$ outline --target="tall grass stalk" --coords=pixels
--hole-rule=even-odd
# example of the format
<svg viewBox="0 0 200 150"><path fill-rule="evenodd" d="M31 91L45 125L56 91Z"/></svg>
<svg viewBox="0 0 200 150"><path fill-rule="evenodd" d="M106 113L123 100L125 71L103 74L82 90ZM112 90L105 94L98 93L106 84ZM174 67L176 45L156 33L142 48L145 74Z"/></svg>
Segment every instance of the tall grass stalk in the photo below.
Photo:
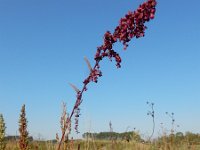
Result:
<svg viewBox="0 0 200 150"><path fill-rule="evenodd" d="M21 109L21 112L19 120L19 131L20 135L19 140L19 146L20 150L28 150L29 143L28 138L29 132L28 134L27 128L28 120L27 122L26 116L25 105L23 105Z"/></svg>
<svg viewBox="0 0 200 150"><path fill-rule="evenodd" d="M153 136L155 129L155 114L154 107L154 103L150 102L152 103L148 102L147 101L147 106L148 104L151 110L148 111L147 115L151 116L152 118L152 124L153 124L152 128L152 132L149 138L149 141L151 141L151 139Z"/></svg>

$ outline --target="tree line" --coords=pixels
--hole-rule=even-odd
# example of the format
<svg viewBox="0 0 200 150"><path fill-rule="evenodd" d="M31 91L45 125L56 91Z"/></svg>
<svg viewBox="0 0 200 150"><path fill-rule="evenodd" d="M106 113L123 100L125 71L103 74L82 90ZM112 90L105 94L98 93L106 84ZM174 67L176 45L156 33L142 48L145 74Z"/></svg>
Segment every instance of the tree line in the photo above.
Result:
<svg viewBox="0 0 200 150"><path fill-rule="evenodd" d="M139 142L143 141L143 140L139 134L140 133L138 133L134 131L129 131L131 132L116 133L118 132L107 132L93 133L87 132L82 135L82 136L84 139L88 139L93 138L97 140L125 140L129 141L130 140L134 140Z"/></svg>

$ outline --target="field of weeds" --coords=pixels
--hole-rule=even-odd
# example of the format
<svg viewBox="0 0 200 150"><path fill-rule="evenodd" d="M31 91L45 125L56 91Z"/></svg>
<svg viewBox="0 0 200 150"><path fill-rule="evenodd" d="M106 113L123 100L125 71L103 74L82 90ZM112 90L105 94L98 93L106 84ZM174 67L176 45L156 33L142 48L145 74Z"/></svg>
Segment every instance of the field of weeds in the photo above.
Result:
<svg viewBox="0 0 200 150"><path fill-rule="evenodd" d="M118 141L98 140L87 140L89 141L81 140L71 142L70 140L69 143L66 143L65 146L66 147L62 146L62 150L200 150L200 145L184 142L178 145L170 143L162 143L164 144L158 143L141 143L133 141L128 141L130 142L124 141ZM30 145L29 150L55 150L58 145L58 144L50 142L40 141L31 142ZM16 142L8 142L7 145L6 150L20 150Z"/></svg>

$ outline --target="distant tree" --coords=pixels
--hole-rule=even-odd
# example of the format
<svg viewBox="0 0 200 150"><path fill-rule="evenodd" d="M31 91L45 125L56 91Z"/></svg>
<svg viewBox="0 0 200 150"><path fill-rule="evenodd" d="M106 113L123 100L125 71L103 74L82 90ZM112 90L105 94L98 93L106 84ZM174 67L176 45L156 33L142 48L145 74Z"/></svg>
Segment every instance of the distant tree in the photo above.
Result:
<svg viewBox="0 0 200 150"><path fill-rule="evenodd" d="M177 132L176 135L176 137L184 137L184 134L181 132Z"/></svg>
<svg viewBox="0 0 200 150"><path fill-rule="evenodd" d="M14 135L16 136L7 136L5 137L5 141L16 141L17 139L17 142L20 138L21 137ZM31 136L29 136L28 139L28 141L33 141L33 137Z"/></svg>
<svg viewBox="0 0 200 150"><path fill-rule="evenodd" d="M83 138L87 139L90 138L94 138L100 140L109 140L111 136L112 138L113 136L114 141L116 139L122 140L126 140L128 141L132 140L137 141L139 142L143 140L139 134L140 133L138 133L134 131L131 131L129 132L118 133L114 132L105 132L95 133L91 133L87 132L82 135L83 137Z"/></svg>
<svg viewBox="0 0 200 150"><path fill-rule="evenodd" d="M185 138L186 138L188 143L191 144L199 144L200 142L200 135L198 134L197 134L190 132L186 132L185 134Z"/></svg>
<svg viewBox="0 0 200 150"><path fill-rule="evenodd" d="M177 132L174 137L176 137L174 139L174 143L177 144L181 144L181 143L184 139L184 134L181 132Z"/></svg>
<svg viewBox="0 0 200 150"><path fill-rule="evenodd" d="M21 111L19 122L19 131L20 135L19 140L19 144L20 150L28 150L28 144L29 142L28 137L29 139L28 134L29 134L27 130L27 122L28 122L26 118L25 105L23 105Z"/></svg>
<svg viewBox="0 0 200 150"><path fill-rule="evenodd" d="M0 150L5 150L6 146L5 137L5 133L6 127L4 121L3 115L1 113L0 115Z"/></svg>

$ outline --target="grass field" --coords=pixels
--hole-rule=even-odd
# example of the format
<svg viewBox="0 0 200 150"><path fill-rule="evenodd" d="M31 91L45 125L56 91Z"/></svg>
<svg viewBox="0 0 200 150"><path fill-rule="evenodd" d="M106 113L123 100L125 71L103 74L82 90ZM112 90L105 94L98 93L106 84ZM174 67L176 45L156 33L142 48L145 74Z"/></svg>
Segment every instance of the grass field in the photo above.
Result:
<svg viewBox="0 0 200 150"><path fill-rule="evenodd" d="M62 148L62 150L200 150L200 145L197 144L187 143L187 141L179 143L180 144L170 143L157 143L159 142L151 143L143 143L132 141L114 140L116 141L104 140L79 140L75 141L68 141L70 142L64 144ZM48 142L44 141L34 141L30 143L29 149L32 150L55 150L57 146L57 143ZM17 141L11 141L7 143L6 150L20 150L18 146Z"/></svg>

